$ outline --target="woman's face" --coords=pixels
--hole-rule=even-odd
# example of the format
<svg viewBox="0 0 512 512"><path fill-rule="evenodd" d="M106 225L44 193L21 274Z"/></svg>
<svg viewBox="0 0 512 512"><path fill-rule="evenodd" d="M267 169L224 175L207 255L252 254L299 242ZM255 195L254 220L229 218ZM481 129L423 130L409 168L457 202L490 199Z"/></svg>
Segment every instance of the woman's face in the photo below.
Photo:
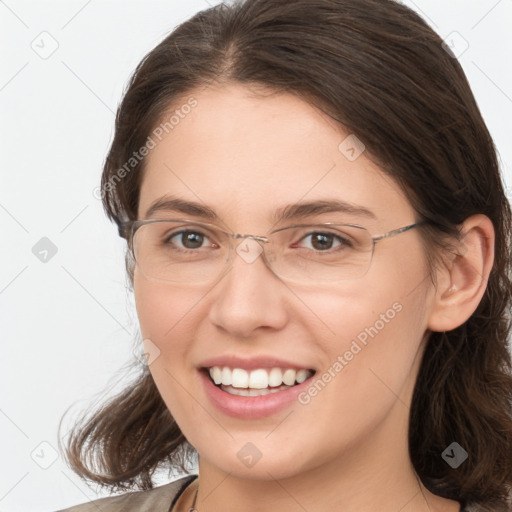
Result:
<svg viewBox="0 0 512 512"><path fill-rule="evenodd" d="M381 469L407 455L407 433L410 402L426 336L432 290L417 228L377 242L370 270L361 278L338 282L299 284L279 280L260 257L249 263L235 251L230 270L216 283L198 286L191 284L172 285L147 279L137 267L134 276L134 291L142 336L150 358L150 370L163 399L189 442L199 451L201 464L213 466L224 472L252 479L286 478L322 466L341 469L360 463L381 465ZM141 189L138 216L144 218L185 218L216 223L207 218L177 211L157 211L148 217L147 210L165 195L209 207L220 218L218 224L237 233L263 235L278 227L300 223L346 222L363 225L375 236L416 222L413 208L394 181L380 171L338 125L330 118L291 94L253 96L246 86L230 85L197 91L193 108L182 110L171 130L155 132ZM215 387L202 368L214 365L245 370L280 368L314 370L314 377L286 391L258 397L239 397ZM373 213L335 211L311 215L274 225L273 214L284 207L321 200L340 200Z"/></svg>

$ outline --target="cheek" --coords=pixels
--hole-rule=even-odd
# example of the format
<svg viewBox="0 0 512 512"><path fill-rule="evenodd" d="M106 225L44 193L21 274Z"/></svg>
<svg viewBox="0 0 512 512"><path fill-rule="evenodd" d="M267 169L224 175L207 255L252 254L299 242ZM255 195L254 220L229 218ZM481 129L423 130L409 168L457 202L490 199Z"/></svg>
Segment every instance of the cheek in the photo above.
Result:
<svg viewBox="0 0 512 512"><path fill-rule="evenodd" d="M162 350L166 347L167 343L172 341L173 346L185 340L184 333L189 333L200 306L201 293L192 288L182 289L163 284L150 281L136 274L134 281L134 294L137 313L143 338L149 338L160 346Z"/></svg>
<svg viewBox="0 0 512 512"><path fill-rule="evenodd" d="M378 272L374 275L358 281L346 282L339 285L314 291L310 290L297 293L301 301L306 307L298 318L302 323L303 328L318 334L317 341L327 347L329 352L340 349L348 349L353 340L357 340L363 346L373 340L382 339L394 344L422 337L426 313L426 302L425 285L429 283L418 268L408 268L409 263L402 265L389 266L386 272Z"/></svg>
<svg viewBox="0 0 512 512"><path fill-rule="evenodd" d="M200 413L195 402L190 400L190 391L196 383L190 381L192 375L189 354L191 346L190 340L194 338L194 331L197 327L202 294L196 291L176 288L149 281L136 276L134 282L134 292L136 308L145 351L153 361L149 365L150 372L164 402L183 431L190 431L189 421Z"/></svg>
<svg viewBox="0 0 512 512"><path fill-rule="evenodd" d="M325 358L321 369L312 385L301 398L308 418L330 418L322 428L325 437L332 439L337 436L341 444L366 432L370 432L389 412L398 401L408 404L418 362L416 358L424 330L423 311L420 292L395 300L397 296L396 289L392 292L387 287L379 290L366 291L360 290L358 295L349 293L343 300L329 300L324 296L325 304L329 304L329 309L323 309L330 328L335 332L321 342Z"/></svg>
<svg viewBox="0 0 512 512"><path fill-rule="evenodd" d="M316 342L325 356L322 364L326 381L334 375L339 386L326 386L338 389L333 403L345 400L357 411L357 400L365 397L374 401L383 395L394 396L389 390L400 390L416 366L418 353L427 325L428 302L426 293L429 285L426 268L418 266L418 259L404 258L404 262L388 263L386 272L380 271L358 282L344 283L343 289L321 290L301 297L312 313L303 325L312 332L316 332ZM312 328L313 323L322 329Z"/></svg>
<svg viewBox="0 0 512 512"><path fill-rule="evenodd" d="M164 311L168 310L167 306L168 294L164 294L164 290L158 290L157 287L149 285L144 281L140 281L136 278L134 282L134 295L137 314L143 339L150 339L155 342L161 339L162 335L169 327L169 318L164 315Z"/></svg>

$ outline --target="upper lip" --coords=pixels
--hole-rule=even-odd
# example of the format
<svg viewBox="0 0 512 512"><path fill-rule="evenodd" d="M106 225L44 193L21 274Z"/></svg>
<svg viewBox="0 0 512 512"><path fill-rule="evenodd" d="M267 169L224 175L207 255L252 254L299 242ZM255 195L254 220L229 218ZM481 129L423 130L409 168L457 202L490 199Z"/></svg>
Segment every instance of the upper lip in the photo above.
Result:
<svg viewBox="0 0 512 512"><path fill-rule="evenodd" d="M276 368L274 367L289 369L313 369L307 365L299 364L272 356L257 356L249 358L242 358L236 355L222 355L204 360L199 366L203 368L211 368L215 366L221 367L238 368L248 370L252 370L264 368Z"/></svg>

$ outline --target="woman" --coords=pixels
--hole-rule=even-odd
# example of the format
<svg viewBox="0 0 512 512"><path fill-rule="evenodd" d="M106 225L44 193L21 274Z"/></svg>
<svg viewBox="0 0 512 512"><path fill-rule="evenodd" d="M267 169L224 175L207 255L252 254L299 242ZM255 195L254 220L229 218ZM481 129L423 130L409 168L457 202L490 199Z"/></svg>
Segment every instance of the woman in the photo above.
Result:
<svg viewBox="0 0 512 512"><path fill-rule="evenodd" d="M507 345L511 299L511 211L505 195L494 146L462 70L450 49L415 13L393 0L251 0L207 9L181 25L144 58L134 75L117 114L115 137L106 160L102 180L103 206L127 242L127 269L133 289L147 363L139 380L76 428L66 448L70 465L80 476L117 490L142 489L67 510L243 511L499 511L511 510L512 459L511 358ZM151 477L156 467L186 468L197 453L199 473L154 489Z"/></svg>

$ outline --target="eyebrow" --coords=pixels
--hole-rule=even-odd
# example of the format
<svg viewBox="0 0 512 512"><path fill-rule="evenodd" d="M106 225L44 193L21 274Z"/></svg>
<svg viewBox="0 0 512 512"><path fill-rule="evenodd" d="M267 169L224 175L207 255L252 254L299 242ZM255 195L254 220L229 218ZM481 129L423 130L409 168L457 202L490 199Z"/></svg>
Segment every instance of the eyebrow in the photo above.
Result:
<svg viewBox="0 0 512 512"><path fill-rule="evenodd" d="M333 213L337 212L374 219L376 219L376 215L370 210L362 206L353 204L342 200L334 199L320 200L291 204L276 210L272 216L273 222L278 223L284 221L288 221L325 213ZM220 219L216 212L206 205L201 203L165 196L155 201L148 209L146 213L146 218L158 212L178 212L189 216L200 217L209 221L219 221Z"/></svg>

